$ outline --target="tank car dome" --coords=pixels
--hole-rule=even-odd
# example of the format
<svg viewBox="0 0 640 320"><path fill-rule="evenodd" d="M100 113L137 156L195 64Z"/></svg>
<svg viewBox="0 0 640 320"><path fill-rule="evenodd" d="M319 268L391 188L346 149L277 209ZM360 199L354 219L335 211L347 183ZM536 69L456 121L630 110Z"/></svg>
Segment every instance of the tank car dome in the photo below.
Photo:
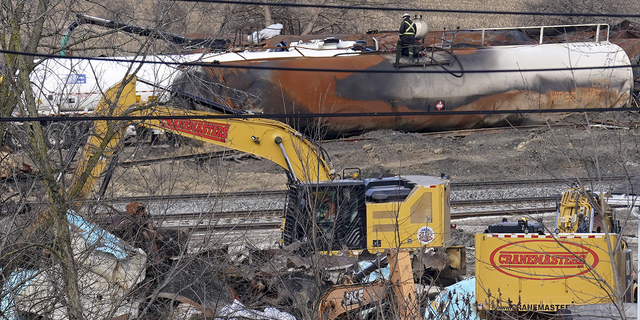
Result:
<svg viewBox="0 0 640 320"><path fill-rule="evenodd" d="M429 30L428 29L428 25L426 21L421 18L417 18L412 21L416 24L416 33L415 38L416 40L420 40L424 38L427 34Z"/></svg>

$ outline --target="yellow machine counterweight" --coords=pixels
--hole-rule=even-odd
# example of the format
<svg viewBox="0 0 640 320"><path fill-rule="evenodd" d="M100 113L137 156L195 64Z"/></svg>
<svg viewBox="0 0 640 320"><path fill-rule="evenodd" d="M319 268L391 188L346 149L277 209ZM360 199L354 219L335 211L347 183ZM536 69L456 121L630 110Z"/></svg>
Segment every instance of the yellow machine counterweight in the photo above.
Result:
<svg viewBox="0 0 640 320"><path fill-rule="evenodd" d="M555 229L546 230L540 222L532 222L522 219L517 222L504 222L491 225L484 233L475 235L476 257L476 294L477 306L481 316L498 316L503 313L562 313L564 309L577 305L609 303L621 300L632 301L633 273L631 252L620 238L618 221L613 218L611 209L601 197L583 188L573 187L564 192L558 206Z"/></svg>

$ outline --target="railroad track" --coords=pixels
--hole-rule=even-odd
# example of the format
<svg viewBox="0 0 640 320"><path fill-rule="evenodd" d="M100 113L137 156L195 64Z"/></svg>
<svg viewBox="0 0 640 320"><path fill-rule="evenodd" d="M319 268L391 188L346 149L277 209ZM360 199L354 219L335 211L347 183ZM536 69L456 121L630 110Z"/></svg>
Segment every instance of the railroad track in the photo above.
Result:
<svg viewBox="0 0 640 320"><path fill-rule="evenodd" d="M251 230L258 229L262 230L267 229L280 229L282 225L282 218L273 221L247 222L220 223L217 221L214 223L205 223L209 219L201 219L202 223L194 224L182 224L171 221L165 217L160 218L154 217L154 220L163 220L160 229L173 229L178 228L187 229L193 232L198 233L214 231L235 230ZM480 211L460 213L454 213L450 215L452 220L474 217L496 216L511 215L518 216L545 213L555 211L555 207L547 207L543 208L529 208L513 210ZM251 211L256 215L262 215L263 211ZM232 214L234 213L228 212L224 214ZM238 212L239 215L244 212ZM278 209L278 213L282 213Z"/></svg>
<svg viewBox="0 0 640 320"><path fill-rule="evenodd" d="M564 178L544 179L522 180L511 180L489 181L467 182L451 182L451 188L470 188L475 187L498 186L522 186L533 185L556 184L566 184L568 185L579 180L583 182L594 183L602 182L623 181L630 179L630 176L606 176L599 179L584 177L586 178Z"/></svg>
<svg viewBox="0 0 640 320"><path fill-rule="evenodd" d="M126 161L118 163L119 166L124 167L130 167L142 165L149 165L155 163L170 161L174 161L187 160L191 159L199 162L213 159L222 158L231 158L231 159L239 157L241 155L245 155L255 157L255 156L249 154L234 150L228 149L230 150L226 150L211 152L201 153L188 155L157 158L149 159L145 159Z"/></svg>
<svg viewBox="0 0 640 320"><path fill-rule="evenodd" d="M197 232L229 230L274 229L279 229L282 225L283 209L270 209L266 210L241 210L233 211L177 213L153 215L155 222L163 228L182 228ZM531 197L527 198L493 199L451 202L453 210L473 207L472 209L451 213L451 220L477 217L500 216L525 216L553 212L557 209L555 205L549 207L549 203L555 203L558 197ZM497 210L479 210L475 208L490 206L501 207ZM516 206L526 204L524 207Z"/></svg>
<svg viewBox="0 0 640 320"><path fill-rule="evenodd" d="M242 230L280 228L282 224L283 209L270 209L266 210L241 210L233 211L177 213L154 215L153 219L164 228L183 228L198 232L224 230ZM477 217L500 216L526 216L557 211L555 204L557 197L529 197L527 198L497 199L490 199L467 201L452 201L452 207L451 220ZM500 208L495 210L486 210L478 209L487 207Z"/></svg>
<svg viewBox="0 0 640 320"><path fill-rule="evenodd" d="M257 203L264 199L275 200L277 208L245 210L224 210L214 205L214 209L208 208L203 211L196 209L191 212L177 212L171 209L167 210L149 210L157 224L163 228L179 228L188 229L197 234L204 234L208 232L265 230L270 229L279 229L282 224L282 208L286 195L286 190L268 190L266 191L248 191L228 193L216 193L153 195L122 197L102 199L115 204L121 204L136 201L145 202L151 206L155 204L189 202L194 203L194 200L206 200L201 202L205 204L226 204L244 201L252 203L255 199ZM506 198L451 200L451 220L476 217L513 215L514 216L527 216L533 214L552 212L556 210L556 202L561 195ZM568 178L556 179L510 180L461 182L451 182L452 196L460 189L494 189L526 187L533 186L566 185L575 180ZM629 179L629 176L606 176L598 181L621 181ZM219 156L223 153L215 153L190 156L192 158ZM580 178L584 182L598 182L588 178ZM161 214L154 214L154 212L172 212ZM463 190L463 194L470 193Z"/></svg>
<svg viewBox="0 0 640 320"><path fill-rule="evenodd" d="M283 211L280 207L275 209L255 210L217 211L177 213L169 210L170 213L151 215L159 229L181 229L186 231L189 236L189 247L196 251L222 246L240 246L244 243L263 244L276 243L280 236L283 220ZM452 201L451 223L455 224L458 219L498 216L529 217L533 215L555 212L557 197L524 197L522 198L510 198ZM254 192L242 193L248 196L256 196ZM263 196L265 192L259 192L258 195ZM285 195L279 192L275 194ZM154 210L149 210L152 214Z"/></svg>
<svg viewBox="0 0 640 320"><path fill-rule="evenodd" d="M156 220L170 221L184 219L201 219L204 221L213 220L214 217L215 220L234 219L246 219L263 217L268 218L281 218L282 214L282 210L278 209L274 209L272 210L241 210L235 211L213 212L185 213L155 215L152 217Z"/></svg>
<svg viewBox="0 0 640 320"><path fill-rule="evenodd" d="M476 206L489 206L494 205L498 206L518 204L527 203L544 203L555 202L560 196L559 194L555 196L535 197L509 198L489 199L460 200L454 200L449 202L452 208Z"/></svg>
<svg viewBox="0 0 640 320"><path fill-rule="evenodd" d="M102 201L107 201L115 203L126 203L136 201L143 201L147 202L162 201L187 200L219 199L234 197L250 198L269 197L286 197L286 190L266 190L264 191L248 191L228 193L204 193L184 194L152 195L106 198Z"/></svg>
<svg viewBox="0 0 640 320"><path fill-rule="evenodd" d="M209 208L204 211L196 209L191 212L177 212L173 210L158 210L154 208L150 208L149 212L172 212L161 214L154 214L154 218L158 224L164 228L182 228L189 229L197 233L226 230L276 229L281 227L284 201L286 194L285 190L272 190L268 191L250 191L230 193L187 194L179 195L159 195L124 197L105 199L114 203L126 203L136 201L147 202L150 206L156 203L177 203L198 200L210 200L214 204L219 200L224 199L224 204L237 203L242 200L246 200L251 203L255 200L260 203L260 199L279 200L268 209L264 209L256 207L251 210L223 210L222 205ZM452 220L465 218L506 215L523 216L556 211L555 206L560 194L549 196L484 199L454 200L450 202ZM537 179L535 180L513 180L478 182L458 182L452 183L452 189L463 187L473 188L480 187L509 186L527 186L545 184L555 184L568 181L565 179ZM605 177L609 180L620 179L627 179L627 177Z"/></svg>
<svg viewBox="0 0 640 320"><path fill-rule="evenodd" d="M163 229L182 228L197 232L228 230L274 229L282 227L282 210L244 210L242 211L208 212L180 214L172 214L154 215L153 220ZM539 207L519 208L499 210L471 211L451 213L451 219L453 220L474 217L497 216L510 215L519 216L552 212L556 210L555 206L553 207Z"/></svg>
<svg viewBox="0 0 640 320"><path fill-rule="evenodd" d="M118 203L137 201L149 201L147 202L159 201L209 199L213 199L229 197L282 197L286 196L286 190L266 190L264 191L250 191L223 193L203 193L185 194L177 195L173 194L163 195L152 195L106 198L102 200ZM450 185L452 190L456 190L464 188L489 187L503 187L526 186L552 184L561 184L568 185L578 179L572 178L557 178L555 179L515 180L484 181L468 182L452 182ZM589 178L580 178L580 181L594 183L601 181L624 181L629 179L629 176L607 176L597 180ZM465 206L464 202L459 202L455 205ZM471 201L483 201L481 200L468 200ZM452 205L457 202L453 200Z"/></svg>
<svg viewBox="0 0 640 320"><path fill-rule="evenodd" d="M205 225L185 226L181 228L186 228L195 233L198 233L214 231L242 231L259 230L280 229L282 224L277 222L261 222L257 223L243 223L231 224L209 225Z"/></svg>

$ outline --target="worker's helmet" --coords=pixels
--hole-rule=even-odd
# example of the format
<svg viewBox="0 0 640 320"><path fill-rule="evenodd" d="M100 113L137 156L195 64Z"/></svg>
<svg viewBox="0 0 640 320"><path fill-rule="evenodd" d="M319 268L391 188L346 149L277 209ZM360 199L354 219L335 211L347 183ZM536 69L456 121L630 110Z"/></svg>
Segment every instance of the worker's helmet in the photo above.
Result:
<svg viewBox="0 0 640 320"><path fill-rule="evenodd" d="M404 13L402 17L405 18L406 17L410 17L410 14L406 13Z"/></svg>

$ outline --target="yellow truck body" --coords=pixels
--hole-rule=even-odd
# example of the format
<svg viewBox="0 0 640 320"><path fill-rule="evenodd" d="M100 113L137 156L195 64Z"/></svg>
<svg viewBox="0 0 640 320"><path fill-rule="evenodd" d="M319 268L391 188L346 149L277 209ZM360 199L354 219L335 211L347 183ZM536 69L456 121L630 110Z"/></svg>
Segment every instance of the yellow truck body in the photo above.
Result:
<svg viewBox="0 0 640 320"><path fill-rule="evenodd" d="M629 250L618 250L611 256L608 252L607 236L603 233L565 234L544 235L520 233L522 234L477 234L475 239L476 247L476 295L479 311L558 312L572 305L607 303L615 300L613 293L617 289L613 268L617 268L620 285L628 292L627 288L631 287L631 254ZM613 248L619 237L615 234L609 234L609 239Z"/></svg>

